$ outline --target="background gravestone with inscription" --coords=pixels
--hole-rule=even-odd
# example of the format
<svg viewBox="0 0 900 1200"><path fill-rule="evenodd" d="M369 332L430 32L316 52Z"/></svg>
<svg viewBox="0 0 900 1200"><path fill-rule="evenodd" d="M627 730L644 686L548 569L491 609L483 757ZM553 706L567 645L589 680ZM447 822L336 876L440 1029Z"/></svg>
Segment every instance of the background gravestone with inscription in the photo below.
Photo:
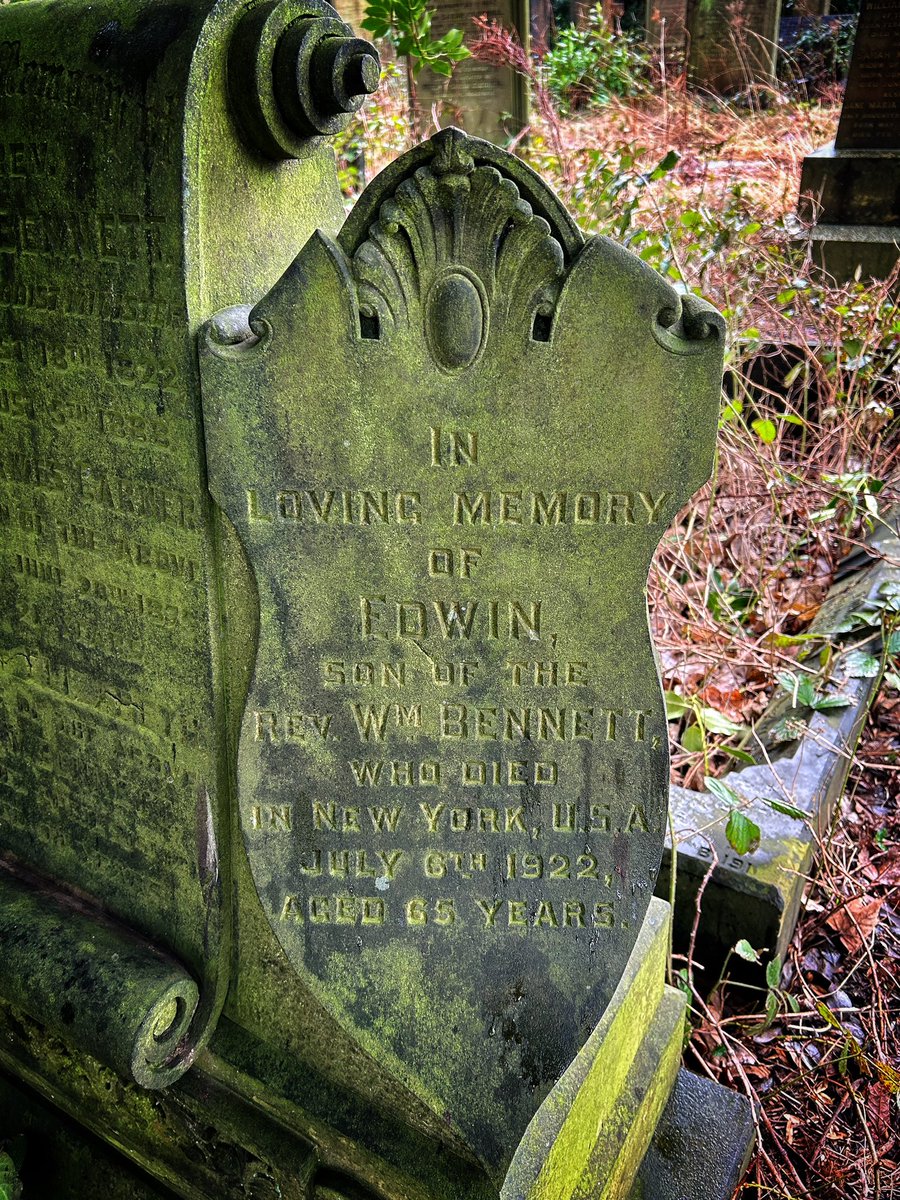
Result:
<svg viewBox="0 0 900 1200"><path fill-rule="evenodd" d="M475 136L504 144L524 129L529 122L529 100L527 80L509 67L489 64L471 57L456 64L449 80L426 68L415 77L418 103L428 125L433 106L439 114L439 124L456 124ZM508 0L487 5L469 0L442 0L436 4L431 35L438 38L452 28L462 30L468 45L478 34L472 19L483 16L511 32L528 52L530 33L529 6L521 0Z"/></svg>
<svg viewBox="0 0 900 1200"><path fill-rule="evenodd" d="M647 629L644 586L650 557L669 518L711 469L722 346L721 318L602 237L586 240L543 182L513 156L449 129L379 175L344 221L329 141L378 79L375 53L318 0L131 7L25 0L0 10L2 356L0 755L0 1129L27 1137L25 1185L59 1197L80 1195L94 1135L115 1148L101 1157L108 1195L438 1198L468 1196L724 1197L747 1148L747 1113L722 1090L679 1073L684 998L663 985L669 909L651 897L662 850L667 789L664 712Z"/></svg>
<svg viewBox="0 0 900 1200"><path fill-rule="evenodd" d="M839 280L853 279L856 272L881 279L889 274L900 256L900 47L897 5L891 0L862 0L857 30L838 130L833 144L805 158L800 185L800 215L813 224L808 234L812 251L824 268Z"/></svg>

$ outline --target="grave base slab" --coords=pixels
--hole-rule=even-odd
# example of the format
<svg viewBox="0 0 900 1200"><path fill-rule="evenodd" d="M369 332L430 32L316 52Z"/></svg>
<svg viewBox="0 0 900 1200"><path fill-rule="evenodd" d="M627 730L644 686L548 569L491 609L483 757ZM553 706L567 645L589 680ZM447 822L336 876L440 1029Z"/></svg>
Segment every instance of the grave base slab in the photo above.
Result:
<svg viewBox="0 0 900 1200"><path fill-rule="evenodd" d="M685 997L664 983L671 915L668 903L653 899L622 979L597 1028L532 1120L515 1155L502 1190L502 1200L525 1197L529 1200L623 1200L627 1197L676 1080L680 1061L685 1013Z"/></svg>
<svg viewBox="0 0 900 1200"><path fill-rule="evenodd" d="M739 1096L679 1072L684 1021L685 997L664 983L670 919L669 905L654 899L619 989L596 1030L534 1119L513 1162L502 1195L557 1200L674 1200L682 1194L696 1200L716 1200L726 1192L692 1192L691 1161L713 1144L717 1162L736 1172L747 1156L750 1124L746 1102ZM127 1158L106 1147L101 1153L111 1196L179 1196L189 1200L242 1195L242 1174L273 1181L285 1196L302 1195L316 1157L330 1158L323 1129L312 1132L300 1111L271 1094L260 1105L259 1086L208 1051L164 1101L118 1081L109 1069L84 1059L76 1083L59 1043L22 1018L23 1043L16 1053L0 1053L5 1065L40 1089L40 1097L20 1082L0 1085L0 1119L4 1135L24 1134L28 1143L52 1148L48 1159L42 1150L40 1170L53 1169L53 1194L62 1200L84 1194L78 1164L93 1154L94 1136L113 1143ZM376 1169L382 1189L402 1196L404 1187ZM192 1161L190 1148L202 1125L204 1144L200 1162ZM667 1191L669 1179L682 1180L687 1191ZM116 1099L115 1115L104 1102L110 1088ZM52 1068L54 1046L60 1058L58 1075Z"/></svg>
<svg viewBox="0 0 900 1200"><path fill-rule="evenodd" d="M857 626L859 614L877 615L886 600L900 589L900 512L895 509L885 513L868 539L868 545L847 558L808 633L835 647L831 678L835 689L848 701L844 707L818 712L791 708L791 697L779 692L757 727L761 762L731 771L724 779L748 805L747 815L759 825L762 834L759 847L751 854L737 855L724 836L728 809L711 794L672 786L669 796L677 844L676 897L674 924L676 950L685 951L691 939L698 892L704 888L695 951L711 986L729 951L743 937L759 950L784 957L797 923L804 885L814 865L818 838L828 829L844 788L853 753L876 690L877 678L854 674L852 654L860 637L870 655L881 654L881 640L871 638L876 626ZM669 895L672 842L668 842L657 884L657 895ZM786 743L775 738L777 727L790 717L798 721L798 739ZM805 815L804 821L771 809L769 800L789 803ZM732 958L731 971L742 966Z"/></svg>
<svg viewBox="0 0 900 1200"><path fill-rule="evenodd" d="M682 1068L644 1160L629 1200L729 1200L745 1172L755 1139L755 1129L750 1107L747 1099L711 1080L697 1076Z"/></svg>

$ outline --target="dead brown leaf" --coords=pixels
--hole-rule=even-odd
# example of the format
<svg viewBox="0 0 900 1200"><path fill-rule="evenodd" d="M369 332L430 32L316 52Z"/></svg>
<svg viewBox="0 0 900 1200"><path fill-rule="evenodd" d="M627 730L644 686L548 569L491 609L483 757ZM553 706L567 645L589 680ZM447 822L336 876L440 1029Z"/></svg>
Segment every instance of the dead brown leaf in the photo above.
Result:
<svg viewBox="0 0 900 1200"><path fill-rule="evenodd" d="M876 898L861 896L850 900L843 906L826 918L826 923L839 934L841 940L848 952L857 953L874 932L878 924L881 909L884 903L884 897Z"/></svg>

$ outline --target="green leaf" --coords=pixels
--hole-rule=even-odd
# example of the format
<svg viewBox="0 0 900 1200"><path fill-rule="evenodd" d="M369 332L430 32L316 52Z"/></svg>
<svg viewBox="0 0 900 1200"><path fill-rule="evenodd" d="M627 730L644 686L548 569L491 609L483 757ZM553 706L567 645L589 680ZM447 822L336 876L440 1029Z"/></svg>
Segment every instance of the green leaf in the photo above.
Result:
<svg viewBox="0 0 900 1200"><path fill-rule="evenodd" d="M767 963L765 975L767 986L773 989L779 987L781 979L782 969L782 960L780 956L776 956Z"/></svg>
<svg viewBox="0 0 900 1200"><path fill-rule="evenodd" d="M761 835L760 827L738 809L732 809L726 828L726 838L735 852L742 856L754 852L759 846Z"/></svg>
<svg viewBox="0 0 900 1200"><path fill-rule="evenodd" d="M812 706L817 711L822 711L850 706L854 702L847 697L837 695L835 696L825 696L817 697Z"/></svg>
<svg viewBox="0 0 900 1200"><path fill-rule="evenodd" d="M755 765L755 760L751 754L746 751L733 747L723 743L716 748L739 762L748 765Z"/></svg>
<svg viewBox="0 0 900 1200"><path fill-rule="evenodd" d="M795 717L786 716L774 724L769 731L770 736L775 744L783 744L795 741L804 735L808 727L807 722L799 720Z"/></svg>
<svg viewBox="0 0 900 1200"><path fill-rule="evenodd" d="M765 1008L766 1012L766 1027L769 1027L775 1020L778 1014L779 1006L778 996L774 992L770 991L767 996Z"/></svg>
<svg viewBox="0 0 900 1200"><path fill-rule="evenodd" d="M761 961L759 954L746 939L741 939L735 945L733 949L736 954L745 961L757 963Z"/></svg>
<svg viewBox="0 0 900 1200"><path fill-rule="evenodd" d="M706 776L704 780L704 784L708 792L730 807L741 804L741 798L735 790L718 778Z"/></svg>
<svg viewBox="0 0 900 1200"><path fill-rule="evenodd" d="M677 150L671 149L659 163L654 170L667 173L675 168L680 160L680 155Z"/></svg>
<svg viewBox="0 0 900 1200"><path fill-rule="evenodd" d="M784 648L799 645L803 645L808 642L816 642L821 641L822 634L816 634L807 633L794 635L784 634L776 634L771 639L771 644L778 648ZM785 690L793 690L793 683L790 688L785 688Z"/></svg>
<svg viewBox="0 0 900 1200"><path fill-rule="evenodd" d="M714 708L701 706L699 710L699 717L706 729L711 732L729 736L734 736L744 733L747 727L736 723Z"/></svg>
<svg viewBox="0 0 900 1200"><path fill-rule="evenodd" d="M881 666L879 658L862 650L851 650L842 657L841 664L847 676L851 678L875 678L879 673Z"/></svg>
<svg viewBox="0 0 900 1200"><path fill-rule="evenodd" d="M820 1000L815 1000L815 1008L820 1016L828 1025L837 1030L843 1030L839 1021L832 1011Z"/></svg>
<svg viewBox="0 0 900 1200"><path fill-rule="evenodd" d="M764 801L769 807L775 811L798 820L806 821L809 815L798 807L789 803L764 796Z"/></svg>
<svg viewBox="0 0 900 1200"><path fill-rule="evenodd" d="M733 398L726 401L723 405L720 421L727 422L735 419L743 413L743 402L738 398Z"/></svg>
<svg viewBox="0 0 900 1200"><path fill-rule="evenodd" d="M679 718L692 708L690 702L682 696L674 692L666 690L664 694L666 709L666 716L667 720L673 720Z"/></svg>
<svg viewBox="0 0 900 1200"><path fill-rule="evenodd" d="M840 1076L846 1076L848 1073L851 1054L851 1045L848 1039L842 1043L837 1065Z"/></svg>
<svg viewBox="0 0 900 1200"><path fill-rule="evenodd" d="M685 750L692 752L704 751L705 740L702 731L698 724L692 724L686 728L682 737L682 744Z"/></svg>
<svg viewBox="0 0 900 1200"><path fill-rule="evenodd" d="M768 444L773 443L777 435L777 430L775 425L769 418L758 418L751 422L751 427L763 443Z"/></svg>

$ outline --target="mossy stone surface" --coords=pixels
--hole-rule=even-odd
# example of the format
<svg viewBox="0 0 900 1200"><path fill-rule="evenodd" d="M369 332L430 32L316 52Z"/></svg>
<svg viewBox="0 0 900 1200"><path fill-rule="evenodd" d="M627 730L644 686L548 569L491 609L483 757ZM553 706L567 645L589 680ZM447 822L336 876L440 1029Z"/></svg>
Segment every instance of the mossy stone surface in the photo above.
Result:
<svg viewBox="0 0 900 1200"><path fill-rule="evenodd" d="M273 290L254 309L225 312L207 328L201 362L210 487L245 549L259 597L259 645L239 743L237 798L249 861L264 912L299 977L384 1072L426 1103L500 1182L529 1120L595 1027L619 982L647 908L662 848L667 794L664 711L646 623L645 581L651 555L669 519L710 472L722 347L720 318L693 297L682 301L657 275L604 238L585 242L541 181L513 157L450 129L398 162L372 184L336 240L315 234Z"/></svg>
<svg viewBox="0 0 900 1200"><path fill-rule="evenodd" d="M297 1187L359 1188L395 1198L497 1195L522 1132L585 1044L618 987L646 915L662 848L667 774L664 713L647 630L644 591L648 563L667 521L711 469L722 343L719 317L603 238L585 241L550 190L512 155L449 131L391 166L344 223L330 150L318 140L296 161L273 162L247 142L234 118L227 77L230 39L261 0L156 4L28 0L0 8L0 258L0 517L9 567L0 584L1 850L70 887L173 955L200 989L188 1046L200 1065L153 1101L74 1048L29 993L25 1013L1 1010L3 1063L185 1196L238 1185L232 1166L189 1162L200 1118L208 1113L211 1143L234 1145L238 1163ZM203 403L196 333L216 311L257 303L216 320L203 341Z"/></svg>
<svg viewBox="0 0 900 1200"><path fill-rule="evenodd" d="M221 660L215 516L205 485L194 341L196 327L221 305L265 291L290 259L298 228L336 225L341 211L331 152L323 145L302 163L271 164L241 142L228 110L224 55L237 20L254 2L191 0L174 5L28 1L0 10L0 523L6 567L0 578L0 803L2 851L77 889L177 955L201 986L192 1043L202 1042L224 1001L230 915L228 773L223 696L228 674L241 664ZM267 228L265 247L253 246L250 230Z"/></svg>

